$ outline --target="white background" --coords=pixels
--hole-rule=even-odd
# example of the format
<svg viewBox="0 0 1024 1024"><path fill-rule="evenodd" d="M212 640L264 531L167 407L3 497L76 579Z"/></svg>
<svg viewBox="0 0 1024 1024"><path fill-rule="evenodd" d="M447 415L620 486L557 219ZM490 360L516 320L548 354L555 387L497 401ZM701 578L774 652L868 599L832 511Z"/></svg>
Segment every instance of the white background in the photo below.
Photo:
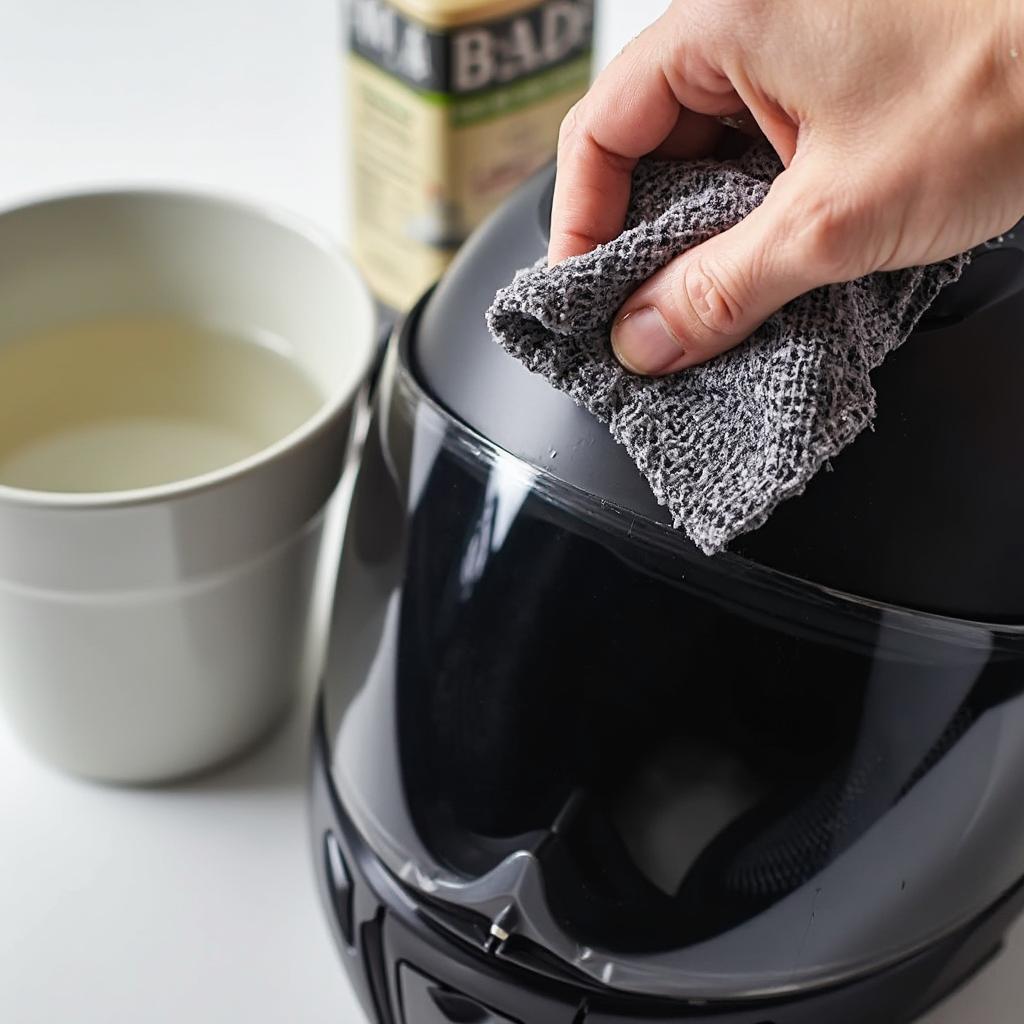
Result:
<svg viewBox="0 0 1024 1024"><path fill-rule="evenodd" d="M101 788L58 776L23 753L0 720L0 1023L5 1024L235 1024L356 1024L362 1020L328 937L315 896L305 823L305 763L311 687L282 730L254 756L197 783L144 791ZM337 10L332 0L0 0L0 207L48 192L99 184L152 183L196 185L284 206L344 235L343 171ZM1011 1024L1024 1016L1024 948L1003 957L969 988L930 1019L928 1024ZM663 0L603 0L601 54L606 58L665 6Z"/></svg>

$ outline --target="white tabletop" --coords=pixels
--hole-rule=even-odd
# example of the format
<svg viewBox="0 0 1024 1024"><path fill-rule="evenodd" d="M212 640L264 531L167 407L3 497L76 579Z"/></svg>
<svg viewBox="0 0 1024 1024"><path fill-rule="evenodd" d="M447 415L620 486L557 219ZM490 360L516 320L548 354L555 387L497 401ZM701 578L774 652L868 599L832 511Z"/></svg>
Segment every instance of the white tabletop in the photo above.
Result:
<svg viewBox="0 0 1024 1024"><path fill-rule="evenodd" d="M57 775L22 752L0 717L0 1021L4 1024L198 1024L359 1023L362 1019L333 948L315 895L305 817L306 749L313 687L307 683L302 701L283 729L248 759L198 782L153 790L104 789ZM283 205L343 235L342 109L335 0L0 0L0 206L72 186L154 183L200 186ZM1019 932L1015 947L929 1020L929 1024L1005 1024L1020 1020L1024 998L1024 936ZM604 0L601 51L609 55L665 5L661 0ZM337 547L337 522L328 549Z"/></svg>

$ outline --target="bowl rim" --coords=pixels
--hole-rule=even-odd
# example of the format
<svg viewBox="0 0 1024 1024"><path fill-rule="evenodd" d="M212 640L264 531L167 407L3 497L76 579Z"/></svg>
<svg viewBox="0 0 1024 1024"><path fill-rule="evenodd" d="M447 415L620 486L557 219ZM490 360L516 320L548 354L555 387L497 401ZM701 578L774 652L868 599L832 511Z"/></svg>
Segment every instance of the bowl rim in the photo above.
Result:
<svg viewBox="0 0 1024 1024"><path fill-rule="evenodd" d="M106 200L149 203L178 202L198 208L210 207L279 227L307 244L334 267L340 284L354 305L354 320L365 325L363 351L358 353L343 378L328 389L318 387L323 399L316 411L292 431L244 459L198 475L146 487L111 491L67 492L20 488L0 483L0 506L58 510L103 510L164 503L208 491L250 475L320 437L350 406L374 363L379 315L367 284L346 249L323 228L278 204L235 196L227 192L186 186L142 185L60 190L0 208L0 229L7 217L45 208Z"/></svg>

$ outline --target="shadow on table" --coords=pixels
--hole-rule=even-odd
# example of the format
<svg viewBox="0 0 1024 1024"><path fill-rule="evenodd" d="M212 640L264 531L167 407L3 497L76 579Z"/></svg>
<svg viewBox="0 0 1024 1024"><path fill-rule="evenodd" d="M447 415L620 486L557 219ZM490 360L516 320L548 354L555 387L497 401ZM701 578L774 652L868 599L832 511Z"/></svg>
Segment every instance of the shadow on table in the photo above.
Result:
<svg viewBox="0 0 1024 1024"><path fill-rule="evenodd" d="M280 789L304 790L307 782L313 721L314 685L305 687L283 718L251 745L222 764L199 775L155 786L155 790L171 790L183 793L193 793Z"/></svg>

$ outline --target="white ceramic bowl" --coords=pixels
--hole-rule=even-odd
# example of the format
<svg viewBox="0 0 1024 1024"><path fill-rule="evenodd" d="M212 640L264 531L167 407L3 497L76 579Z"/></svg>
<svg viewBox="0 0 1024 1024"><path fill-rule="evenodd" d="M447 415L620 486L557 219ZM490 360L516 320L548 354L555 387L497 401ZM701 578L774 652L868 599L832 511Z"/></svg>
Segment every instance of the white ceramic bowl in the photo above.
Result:
<svg viewBox="0 0 1024 1024"><path fill-rule="evenodd" d="M324 394L322 406L301 428L249 459L194 479L135 491L81 495L26 491L0 486L0 708L27 743L52 763L76 774L122 782L156 781L200 770L241 750L270 728L293 698L307 644L311 601L324 508L340 477L354 399L374 356L374 310L365 287L346 258L315 231L280 215L222 199L167 191L73 194L0 213L0 345L64 323L120 314L163 314L211 321L247 332L268 331L292 344L292 355Z"/></svg>

